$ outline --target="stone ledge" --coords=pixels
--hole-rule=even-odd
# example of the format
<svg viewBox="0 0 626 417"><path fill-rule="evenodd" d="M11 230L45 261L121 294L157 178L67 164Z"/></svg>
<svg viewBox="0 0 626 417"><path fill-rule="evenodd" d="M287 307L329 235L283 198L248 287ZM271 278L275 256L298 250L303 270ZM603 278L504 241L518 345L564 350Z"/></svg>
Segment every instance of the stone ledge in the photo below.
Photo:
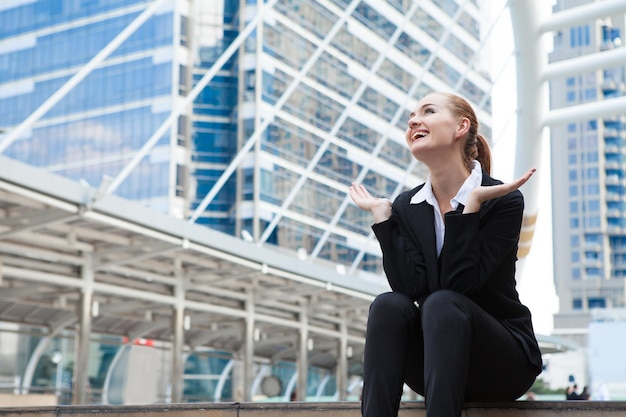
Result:
<svg viewBox="0 0 626 417"><path fill-rule="evenodd" d="M270 403L256 402L254 403L204 403L125 405L98 405L19 407L0 407L0 417L92 417L96 414L105 414L109 417L146 417L151 414L160 417L289 417L293 416L304 417L320 417L330 415L334 417L360 417L360 402L302 402ZM517 401L500 403L466 403L463 410L463 417L566 417L592 417L596 416L609 417L626 416L626 402L610 401ZM424 403L420 401L410 401L401 403L399 417L425 417Z"/></svg>

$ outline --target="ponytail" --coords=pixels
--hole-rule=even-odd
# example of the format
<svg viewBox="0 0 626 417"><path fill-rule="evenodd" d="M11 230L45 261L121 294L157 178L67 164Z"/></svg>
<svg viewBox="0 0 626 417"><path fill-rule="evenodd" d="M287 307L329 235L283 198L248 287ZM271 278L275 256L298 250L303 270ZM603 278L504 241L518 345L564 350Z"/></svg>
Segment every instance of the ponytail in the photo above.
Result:
<svg viewBox="0 0 626 417"><path fill-rule="evenodd" d="M487 174L491 175L491 151L489 145L487 141L481 134L477 134L476 149L477 147L477 155L475 159L480 163L483 170L487 172Z"/></svg>

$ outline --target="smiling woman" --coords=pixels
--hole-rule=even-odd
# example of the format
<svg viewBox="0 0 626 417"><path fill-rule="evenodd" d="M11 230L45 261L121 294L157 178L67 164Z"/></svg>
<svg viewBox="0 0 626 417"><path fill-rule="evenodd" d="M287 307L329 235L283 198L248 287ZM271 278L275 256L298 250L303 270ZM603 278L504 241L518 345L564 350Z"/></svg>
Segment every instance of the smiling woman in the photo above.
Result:
<svg viewBox="0 0 626 417"><path fill-rule="evenodd" d="M406 139L413 156L424 163L427 155L420 155L418 146L415 150L413 144L423 138L430 137L430 126L443 134L448 133L451 139L450 146L467 134L462 153L456 154L461 156L468 171L472 170L474 160L478 160L485 171L491 173L491 153L487 141L478 131L478 122L474 112L464 99L452 94L443 93L429 94L419 102L414 110L409 115L408 127L406 131ZM447 154L437 152L432 156L447 159ZM438 145L444 146L448 143L444 141Z"/></svg>
<svg viewBox="0 0 626 417"><path fill-rule="evenodd" d="M406 142L413 156L428 167L429 174L425 183L399 195L393 203L387 199L373 197L361 184L352 183L349 192L357 207L374 214L373 230L381 246L385 273L393 291L379 295L372 303L368 320L364 359L362 416L396 416L404 383L425 397L429 416L460 417L463 401L496 401L515 400L526 392L542 369L541 355L533 330L530 311L520 301L515 286L515 265L524 206L523 197L518 188L529 180L535 170L531 170L515 181L505 184L490 176L491 156L487 143L480 133L475 112L465 99L451 94L435 93L422 98L410 115L406 132ZM500 376L504 374L509 377L504 382Z"/></svg>

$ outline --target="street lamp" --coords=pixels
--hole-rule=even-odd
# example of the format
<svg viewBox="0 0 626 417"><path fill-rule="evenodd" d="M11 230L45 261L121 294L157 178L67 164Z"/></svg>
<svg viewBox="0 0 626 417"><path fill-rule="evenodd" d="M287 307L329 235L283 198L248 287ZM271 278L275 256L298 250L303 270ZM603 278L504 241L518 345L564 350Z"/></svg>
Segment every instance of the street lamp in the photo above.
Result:
<svg viewBox="0 0 626 417"><path fill-rule="evenodd" d="M57 403L60 403L61 397L62 373L62 362L63 358L62 354L60 350L55 350L52 355L51 361L56 365L56 373L55 392L57 399Z"/></svg>

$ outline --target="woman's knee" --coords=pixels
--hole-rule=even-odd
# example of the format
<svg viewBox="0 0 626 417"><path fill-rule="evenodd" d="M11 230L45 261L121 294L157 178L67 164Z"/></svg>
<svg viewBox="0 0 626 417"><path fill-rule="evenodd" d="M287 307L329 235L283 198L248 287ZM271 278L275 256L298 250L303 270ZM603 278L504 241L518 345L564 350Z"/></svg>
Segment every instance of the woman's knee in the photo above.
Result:
<svg viewBox="0 0 626 417"><path fill-rule="evenodd" d="M467 316L464 312L463 306L469 299L465 296L455 291L447 290L439 290L429 295L423 303L421 307L423 319L428 322L443 320L448 321L448 320L467 319Z"/></svg>
<svg viewBox="0 0 626 417"><path fill-rule="evenodd" d="M417 311L417 307L411 299L401 293L393 292L388 292L379 295L375 298L370 307L369 314L370 319L379 317L383 317L387 319L392 318L402 318L413 319Z"/></svg>

